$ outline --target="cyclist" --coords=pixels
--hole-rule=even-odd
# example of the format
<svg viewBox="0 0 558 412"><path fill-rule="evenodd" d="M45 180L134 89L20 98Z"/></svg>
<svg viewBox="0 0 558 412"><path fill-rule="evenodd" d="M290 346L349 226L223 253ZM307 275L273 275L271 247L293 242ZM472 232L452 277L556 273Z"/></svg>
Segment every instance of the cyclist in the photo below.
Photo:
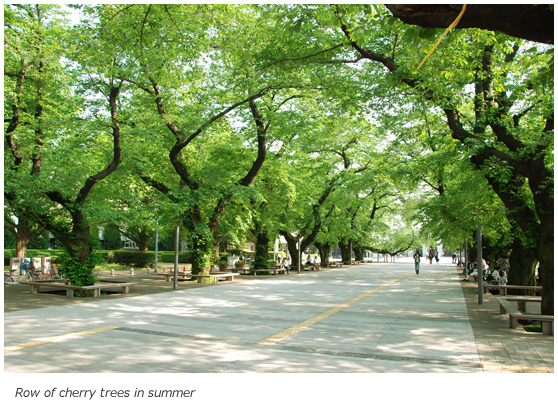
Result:
<svg viewBox="0 0 558 412"><path fill-rule="evenodd" d="M422 255L421 251L417 249L414 254L413 257L413 258L415 262L415 271L418 276L419 274L420 262L420 258Z"/></svg>

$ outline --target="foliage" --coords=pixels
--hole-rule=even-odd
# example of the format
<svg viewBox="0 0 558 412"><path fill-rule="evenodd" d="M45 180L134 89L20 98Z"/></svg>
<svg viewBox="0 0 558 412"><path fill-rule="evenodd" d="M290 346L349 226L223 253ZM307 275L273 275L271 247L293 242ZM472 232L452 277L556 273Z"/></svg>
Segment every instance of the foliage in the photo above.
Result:
<svg viewBox="0 0 558 412"><path fill-rule="evenodd" d="M175 261L175 256L174 252L160 252L159 255L158 261L162 263L174 263ZM178 263L192 263L192 253L191 251L187 251L185 252L179 252L178 257Z"/></svg>
<svg viewBox="0 0 558 412"><path fill-rule="evenodd" d="M97 254L90 254L85 263L81 263L78 259L68 253L65 249L57 262L60 272L65 275L72 285L81 286L93 285L96 281L99 275L93 272L96 265L101 262L102 258Z"/></svg>
<svg viewBox="0 0 558 412"><path fill-rule="evenodd" d="M110 257L107 254L107 263L116 263L121 264L132 265L136 267L147 267L153 265L155 260L155 252L145 252L126 250L117 250L111 252Z"/></svg>

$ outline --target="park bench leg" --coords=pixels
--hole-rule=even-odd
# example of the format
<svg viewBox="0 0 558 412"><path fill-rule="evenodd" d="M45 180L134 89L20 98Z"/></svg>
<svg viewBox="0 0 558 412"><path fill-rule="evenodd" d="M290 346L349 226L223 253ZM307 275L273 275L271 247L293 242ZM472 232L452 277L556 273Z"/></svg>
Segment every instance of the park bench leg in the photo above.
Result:
<svg viewBox="0 0 558 412"><path fill-rule="evenodd" d="M38 291L39 287L34 285L30 285L30 292L31 294L35 294L39 292Z"/></svg>
<svg viewBox="0 0 558 412"><path fill-rule="evenodd" d="M504 307L500 304L500 312L498 313L503 314L507 313Z"/></svg>
<svg viewBox="0 0 558 412"><path fill-rule="evenodd" d="M128 294L129 292L129 285L125 285L124 287L123 285L123 289L122 293L124 294Z"/></svg>
<svg viewBox="0 0 558 412"><path fill-rule="evenodd" d="M509 324L510 328L515 329L517 329L518 323L518 319L514 318L510 313L509 320Z"/></svg>
<svg viewBox="0 0 558 412"><path fill-rule="evenodd" d="M526 311L526 302L520 301L518 301L518 309L520 312L525 313Z"/></svg>
<svg viewBox="0 0 558 412"><path fill-rule="evenodd" d="M541 321L542 327L542 331L543 335L549 335L553 336L554 335L553 330L553 321L543 321L545 320Z"/></svg>
<svg viewBox="0 0 558 412"><path fill-rule="evenodd" d="M70 288L69 288L67 289L66 290L66 296L72 298L74 297L74 290Z"/></svg>
<svg viewBox="0 0 558 412"><path fill-rule="evenodd" d="M100 295L100 293L101 289L99 288L95 288L97 289L93 289L93 297L99 297Z"/></svg>

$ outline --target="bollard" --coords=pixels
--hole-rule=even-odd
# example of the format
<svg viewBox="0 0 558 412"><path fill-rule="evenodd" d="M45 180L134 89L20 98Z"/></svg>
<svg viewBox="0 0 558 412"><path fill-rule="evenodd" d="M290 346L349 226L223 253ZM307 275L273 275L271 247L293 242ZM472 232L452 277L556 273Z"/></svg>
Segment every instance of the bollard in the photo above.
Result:
<svg viewBox="0 0 558 412"><path fill-rule="evenodd" d="M151 269L149 266L148 270L148 274L151 274Z"/></svg>
<svg viewBox="0 0 558 412"><path fill-rule="evenodd" d="M115 276L115 272L114 269L111 269L111 276Z"/></svg>
<svg viewBox="0 0 558 412"><path fill-rule="evenodd" d="M134 270L132 267L130 270L130 274L133 275L134 275Z"/></svg>

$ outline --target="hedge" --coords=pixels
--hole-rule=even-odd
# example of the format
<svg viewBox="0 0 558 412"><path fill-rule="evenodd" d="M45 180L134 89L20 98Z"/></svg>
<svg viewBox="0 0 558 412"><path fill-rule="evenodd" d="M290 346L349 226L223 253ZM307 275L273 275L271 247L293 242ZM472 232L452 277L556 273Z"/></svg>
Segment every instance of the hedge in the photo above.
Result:
<svg viewBox="0 0 558 412"><path fill-rule="evenodd" d="M8 266L11 258L13 257L11 250L4 250L4 266Z"/></svg>
<svg viewBox="0 0 558 412"><path fill-rule="evenodd" d="M114 251L107 252L107 263L115 263L125 265L133 265L137 267L146 267L154 264L155 258L155 253L150 251L146 252L135 251L131 250L118 250Z"/></svg>
<svg viewBox="0 0 558 412"><path fill-rule="evenodd" d="M159 252L159 255L158 262L165 263L174 263L175 261L175 253L173 252ZM184 252L179 252L178 257L178 263L192 263L192 255L191 251L186 251Z"/></svg>

